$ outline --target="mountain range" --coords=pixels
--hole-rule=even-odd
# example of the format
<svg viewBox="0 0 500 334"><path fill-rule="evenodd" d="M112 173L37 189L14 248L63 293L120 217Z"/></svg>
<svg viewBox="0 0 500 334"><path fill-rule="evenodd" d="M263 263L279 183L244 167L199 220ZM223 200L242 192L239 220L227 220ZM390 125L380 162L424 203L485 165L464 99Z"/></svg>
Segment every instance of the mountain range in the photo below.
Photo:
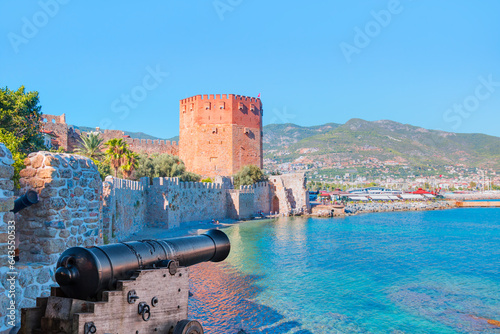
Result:
<svg viewBox="0 0 500 334"><path fill-rule="evenodd" d="M318 126L304 127L293 124L272 124L264 127L264 152L265 158L274 159L278 158L282 162L288 162L304 160L317 160L330 162L352 160L358 159L362 161L372 157L382 161L393 161L415 166L426 165L453 165L462 164L468 167L475 167L500 169L500 138L482 134L472 134L454 133L435 130L431 130L387 120L369 121L354 118L343 124L330 123Z"/></svg>

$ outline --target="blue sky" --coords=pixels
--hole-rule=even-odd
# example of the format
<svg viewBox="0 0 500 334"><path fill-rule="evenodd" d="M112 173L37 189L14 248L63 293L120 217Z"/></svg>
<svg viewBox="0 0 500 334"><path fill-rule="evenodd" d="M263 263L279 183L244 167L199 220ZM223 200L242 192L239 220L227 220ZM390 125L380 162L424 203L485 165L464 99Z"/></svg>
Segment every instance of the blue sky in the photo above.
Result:
<svg viewBox="0 0 500 334"><path fill-rule="evenodd" d="M143 132L164 138L178 135L178 100L197 94L228 93L252 96L261 95L264 106L264 124L290 122L307 126L330 122L343 123L352 118L371 120L387 119L433 129L458 132L476 132L500 136L500 2L491 0L476 2L461 0L321 1L310 3L302 1L225 0L181 1L87 1L53 0L29 1L1 0L0 5L0 86L15 89L24 84L28 90L39 91L43 114L66 114L68 123Z"/></svg>

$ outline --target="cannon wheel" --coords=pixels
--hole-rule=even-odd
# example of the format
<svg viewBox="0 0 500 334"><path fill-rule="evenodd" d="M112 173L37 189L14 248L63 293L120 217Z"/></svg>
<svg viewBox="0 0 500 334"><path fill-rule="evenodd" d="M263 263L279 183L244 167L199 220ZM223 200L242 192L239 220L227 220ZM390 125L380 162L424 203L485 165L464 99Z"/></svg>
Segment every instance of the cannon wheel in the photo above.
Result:
<svg viewBox="0 0 500 334"><path fill-rule="evenodd" d="M198 321L194 320L182 320L177 323L177 324L174 330L173 334L202 334L204 333L203 329L201 325Z"/></svg>

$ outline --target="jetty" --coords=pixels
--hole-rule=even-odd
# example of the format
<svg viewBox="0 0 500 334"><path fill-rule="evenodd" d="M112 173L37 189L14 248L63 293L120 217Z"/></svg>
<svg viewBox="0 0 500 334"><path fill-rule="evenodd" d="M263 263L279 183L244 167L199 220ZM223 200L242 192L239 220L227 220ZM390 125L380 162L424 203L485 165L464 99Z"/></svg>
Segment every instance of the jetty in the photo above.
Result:
<svg viewBox="0 0 500 334"><path fill-rule="evenodd" d="M457 201L456 204L457 207L466 208L476 208L483 207L481 208L488 207L500 207L500 201Z"/></svg>

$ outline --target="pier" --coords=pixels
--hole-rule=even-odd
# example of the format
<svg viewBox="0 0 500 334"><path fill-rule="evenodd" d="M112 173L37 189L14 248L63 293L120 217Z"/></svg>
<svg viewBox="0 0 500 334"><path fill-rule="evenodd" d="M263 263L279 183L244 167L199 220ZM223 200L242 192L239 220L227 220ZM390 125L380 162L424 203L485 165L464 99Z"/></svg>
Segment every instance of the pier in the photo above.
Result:
<svg viewBox="0 0 500 334"><path fill-rule="evenodd" d="M471 202L457 201L456 204L457 207L461 207L465 208L470 207L468 208L481 207L500 207L500 201L483 201Z"/></svg>

